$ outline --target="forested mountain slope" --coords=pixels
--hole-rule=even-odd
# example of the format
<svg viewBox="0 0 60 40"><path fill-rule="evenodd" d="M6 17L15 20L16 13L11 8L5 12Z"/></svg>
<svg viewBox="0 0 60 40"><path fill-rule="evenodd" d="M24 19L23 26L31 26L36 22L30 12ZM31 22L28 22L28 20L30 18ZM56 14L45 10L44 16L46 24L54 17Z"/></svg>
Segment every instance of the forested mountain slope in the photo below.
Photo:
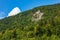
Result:
<svg viewBox="0 0 60 40"><path fill-rule="evenodd" d="M40 7L37 7L30 10L25 11L18 14L14 16L8 17L7 18L0 20L0 40L60 40L60 4L48 5L47 6L40 6ZM36 21L36 20L33 20L33 18L38 19L39 18L39 20ZM43 13L43 15L41 13ZM34 15L35 14L35 16ZM42 15L42 16L41 15ZM39 17L40 17L40 18Z"/></svg>

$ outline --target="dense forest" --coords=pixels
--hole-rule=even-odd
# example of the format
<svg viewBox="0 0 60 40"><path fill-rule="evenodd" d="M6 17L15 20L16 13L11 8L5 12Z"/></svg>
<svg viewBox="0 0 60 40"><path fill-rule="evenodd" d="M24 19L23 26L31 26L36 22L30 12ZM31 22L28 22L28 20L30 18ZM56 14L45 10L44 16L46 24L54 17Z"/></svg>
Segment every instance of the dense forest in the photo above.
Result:
<svg viewBox="0 0 60 40"><path fill-rule="evenodd" d="M5 19L0 20L0 40L60 40L60 4L55 4L53 5L49 5L37 7L30 10L25 11L18 14L14 16L3 18ZM38 11L39 10L43 13L44 13L41 19L37 21L33 21L31 20L33 15L36 11Z"/></svg>

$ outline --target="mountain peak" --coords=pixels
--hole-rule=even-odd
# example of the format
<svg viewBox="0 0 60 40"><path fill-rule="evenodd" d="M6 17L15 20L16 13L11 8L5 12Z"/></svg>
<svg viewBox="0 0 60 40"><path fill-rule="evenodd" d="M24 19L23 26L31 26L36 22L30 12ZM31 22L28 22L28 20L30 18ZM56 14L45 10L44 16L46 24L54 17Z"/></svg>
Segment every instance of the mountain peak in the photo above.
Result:
<svg viewBox="0 0 60 40"><path fill-rule="evenodd" d="M16 15L22 11L17 7L15 7L9 14L8 12L8 16L12 16Z"/></svg>

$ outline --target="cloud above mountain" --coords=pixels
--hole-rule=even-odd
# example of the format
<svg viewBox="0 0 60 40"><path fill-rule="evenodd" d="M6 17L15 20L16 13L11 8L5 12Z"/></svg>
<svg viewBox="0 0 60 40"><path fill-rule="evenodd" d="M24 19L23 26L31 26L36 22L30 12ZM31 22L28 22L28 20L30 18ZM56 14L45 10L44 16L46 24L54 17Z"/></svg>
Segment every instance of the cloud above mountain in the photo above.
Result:
<svg viewBox="0 0 60 40"><path fill-rule="evenodd" d="M12 16L16 15L22 11L17 7L15 7L9 14L8 12L8 16Z"/></svg>
<svg viewBox="0 0 60 40"><path fill-rule="evenodd" d="M5 16L6 15L5 12L1 11L3 12L0 12L0 19L3 19Z"/></svg>

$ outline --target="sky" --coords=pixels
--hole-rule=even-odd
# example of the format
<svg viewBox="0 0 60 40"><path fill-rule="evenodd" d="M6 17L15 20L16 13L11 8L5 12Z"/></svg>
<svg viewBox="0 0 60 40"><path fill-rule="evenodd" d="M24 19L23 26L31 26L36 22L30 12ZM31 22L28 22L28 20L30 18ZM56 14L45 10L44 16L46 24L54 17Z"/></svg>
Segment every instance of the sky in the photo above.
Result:
<svg viewBox="0 0 60 40"><path fill-rule="evenodd" d="M18 8L22 11L21 12L31 9L35 7L41 6L54 4L59 3L60 3L60 0L0 0L0 19L5 18L3 17L7 17L7 16L12 9L16 7L20 7Z"/></svg>

